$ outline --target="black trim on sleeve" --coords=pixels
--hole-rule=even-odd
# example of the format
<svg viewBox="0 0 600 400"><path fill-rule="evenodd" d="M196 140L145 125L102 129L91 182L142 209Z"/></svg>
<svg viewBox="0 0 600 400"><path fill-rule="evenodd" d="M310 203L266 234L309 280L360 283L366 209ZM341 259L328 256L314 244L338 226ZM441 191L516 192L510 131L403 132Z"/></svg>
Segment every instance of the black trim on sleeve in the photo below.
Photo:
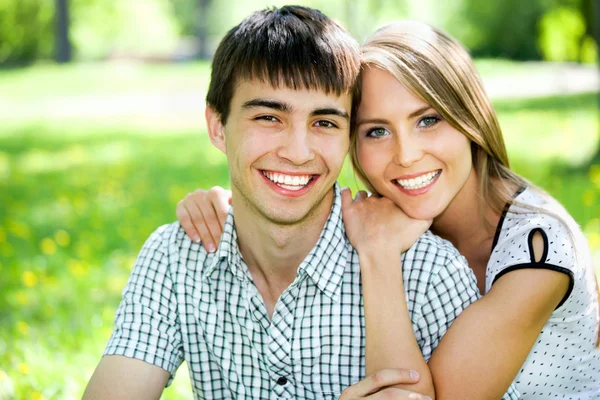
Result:
<svg viewBox="0 0 600 400"><path fill-rule="evenodd" d="M538 264L544 264L547 258L549 247L549 241L547 236L544 230L538 227L531 230L529 234L527 239L530 256L531 263ZM533 238L536 233L540 233L542 237L544 242L544 246L542 255L540 261L536 261L536 259L533 247Z"/></svg>
<svg viewBox="0 0 600 400"><path fill-rule="evenodd" d="M512 200L516 199L520 194L524 192L527 187L526 185L522 185L513 195L511 201L506 203L503 210L495 232L494 238L490 254L491 254L496 246L499 239L500 234L502 230L503 223L507 213L508 213L509 209L512 204Z"/></svg>
<svg viewBox="0 0 600 400"><path fill-rule="evenodd" d="M567 274L569 276L570 280L568 289L563 298L557 306L555 310L562 306L569 297L574 287L574 273L569 269L552 264L546 263L537 263L528 263L516 264L508 267L495 276L492 286L495 284L498 279L507 273L517 270L524 269L547 269Z"/></svg>

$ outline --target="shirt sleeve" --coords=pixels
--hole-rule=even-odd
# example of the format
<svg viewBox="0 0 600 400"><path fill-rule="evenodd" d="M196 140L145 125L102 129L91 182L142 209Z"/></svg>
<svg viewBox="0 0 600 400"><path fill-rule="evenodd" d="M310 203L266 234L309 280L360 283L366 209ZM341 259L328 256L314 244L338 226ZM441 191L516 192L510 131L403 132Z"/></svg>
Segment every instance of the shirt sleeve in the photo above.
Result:
<svg viewBox="0 0 600 400"><path fill-rule="evenodd" d="M428 361L441 339L458 315L469 305L480 297L474 274L468 266L463 256L457 255L448 259L444 266L434 269L425 291L425 295L421 310L421 314L417 320L417 330L415 334L424 358Z"/></svg>
<svg viewBox="0 0 600 400"><path fill-rule="evenodd" d="M515 270L527 268L535 268L548 269L567 274L570 279L570 284L566 294L559 304L557 309L568 299L574 287L576 262L572 236L566 225L553 216L541 213L531 214L522 214L508 213L505 218L495 246L492 251L486 274L486 292L490 290L492 285L505 274ZM535 255L533 251L533 238L536 233L540 234L543 240L544 246L542 254Z"/></svg>
<svg viewBox="0 0 600 400"><path fill-rule="evenodd" d="M115 321L115 327L103 355L120 355L141 360L159 367L169 372L171 376L167 386L171 383L176 370L183 361L183 355L175 295L174 286L168 266L167 247L162 233L169 228L161 227L150 236L139 253L130 277L122 293L122 300L117 310Z"/></svg>

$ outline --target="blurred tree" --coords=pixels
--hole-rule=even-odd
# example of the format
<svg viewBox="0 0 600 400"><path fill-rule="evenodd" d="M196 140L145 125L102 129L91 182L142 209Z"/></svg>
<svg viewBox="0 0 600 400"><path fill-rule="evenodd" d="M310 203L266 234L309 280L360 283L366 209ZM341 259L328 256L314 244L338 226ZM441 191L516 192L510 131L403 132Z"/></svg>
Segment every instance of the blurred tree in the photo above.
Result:
<svg viewBox="0 0 600 400"><path fill-rule="evenodd" d="M529 60L542 58L537 45L538 24L548 5L548 0L511 0L497 1L463 0L462 5L453 16L449 18L446 24L449 31L467 46L475 57L500 57L521 60Z"/></svg>
<svg viewBox="0 0 600 400"><path fill-rule="evenodd" d="M208 20L208 15L211 4L213 0L196 0L196 11L195 34L197 41L198 48L197 57L200 59L208 59L212 56L209 51Z"/></svg>
<svg viewBox="0 0 600 400"><path fill-rule="evenodd" d="M71 61L71 44L69 36L69 4L68 0L55 0L55 27L56 31L55 38L55 58L60 63L65 63Z"/></svg>
<svg viewBox="0 0 600 400"><path fill-rule="evenodd" d="M538 41L540 50L545 60L554 61L573 61L589 63L595 62L598 56L598 40L594 34L594 15L593 4L595 0L553 0L539 23L539 34Z"/></svg>
<svg viewBox="0 0 600 400"><path fill-rule="evenodd" d="M0 5L0 65L29 63L39 58L51 58L53 45L53 2L34 0L1 0Z"/></svg>

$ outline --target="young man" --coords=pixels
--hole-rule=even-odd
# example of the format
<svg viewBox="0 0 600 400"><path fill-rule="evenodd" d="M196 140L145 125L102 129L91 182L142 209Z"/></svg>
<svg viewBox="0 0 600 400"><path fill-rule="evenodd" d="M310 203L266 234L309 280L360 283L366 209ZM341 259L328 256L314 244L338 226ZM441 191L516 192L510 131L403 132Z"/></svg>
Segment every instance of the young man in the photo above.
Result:
<svg viewBox="0 0 600 400"><path fill-rule="evenodd" d="M158 398L183 360L187 361L195 395L199 398L276 399L337 399L345 388L343 398L362 398L380 390L395 391L396 398L405 398L410 392L388 387L393 384L414 382L410 390L431 394L431 378L424 363L418 369L422 380L407 378L408 371L390 370L363 380L365 368L365 328L358 256L346 238L341 216L341 196L336 181L349 146L351 95L359 70L358 44L341 27L316 10L291 6L254 13L230 31L222 41L214 57L206 113L209 134L213 144L227 155L232 189L232 207L217 252L211 253L189 240L177 222L154 231L140 252L117 313L116 328L83 398ZM478 296L474 278L457 250L427 232L401 257L409 311L422 356L428 359L452 320Z"/></svg>

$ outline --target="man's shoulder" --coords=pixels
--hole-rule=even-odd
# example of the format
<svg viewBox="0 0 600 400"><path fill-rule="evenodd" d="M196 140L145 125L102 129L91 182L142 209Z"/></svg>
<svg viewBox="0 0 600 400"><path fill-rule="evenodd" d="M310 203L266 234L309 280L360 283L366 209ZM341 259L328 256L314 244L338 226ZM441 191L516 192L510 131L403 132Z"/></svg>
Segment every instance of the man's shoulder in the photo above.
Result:
<svg viewBox="0 0 600 400"><path fill-rule="evenodd" d="M163 225L159 227L153 232L151 234L144 244L145 249L151 249L159 252L166 256L172 256L180 254L193 252L199 255L206 255L207 253L202 244L193 242L187 235L178 221L172 223Z"/></svg>
<svg viewBox="0 0 600 400"><path fill-rule="evenodd" d="M407 251L404 258L404 268L411 270L417 269L428 272L430 274L436 274L443 270L447 271L457 269L469 268L465 258L461 255L451 242L436 235L430 231L426 231Z"/></svg>

